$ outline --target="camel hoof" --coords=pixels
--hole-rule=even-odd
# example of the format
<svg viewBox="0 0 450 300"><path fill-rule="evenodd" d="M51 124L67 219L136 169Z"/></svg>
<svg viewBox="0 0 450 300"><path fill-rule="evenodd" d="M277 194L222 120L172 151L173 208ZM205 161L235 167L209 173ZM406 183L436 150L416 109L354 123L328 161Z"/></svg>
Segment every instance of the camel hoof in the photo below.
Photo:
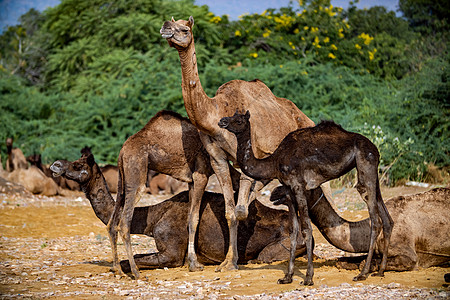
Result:
<svg viewBox="0 0 450 300"><path fill-rule="evenodd" d="M352 279L354 280L352 281L363 281L367 279L367 275L360 274Z"/></svg>
<svg viewBox="0 0 450 300"><path fill-rule="evenodd" d="M190 272L203 271L204 267L203 265L197 262L198 263L190 263L189 266L189 270Z"/></svg>
<svg viewBox="0 0 450 300"><path fill-rule="evenodd" d="M311 279L305 279L303 283L303 285L307 286L311 286L314 285L313 280Z"/></svg>
<svg viewBox="0 0 450 300"><path fill-rule="evenodd" d="M293 281L291 276L285 276L284 278L280 279L278 279L277 284L289 284L293 282L291 281Z"/></svg>
<svg viewBox="0 0 450 300"><path fill-rule="evenodd" d="M238 268L237 264L231 262L225 261L223 263L216 268L215 272L219 272L232 271L238 270Z"/></svg>
<svg viewBox="0 0 450 300"><path fill-rule="evenodd" d="M378 277L384 277L384 272L378 272L371 274L371 276Z"/></svg>
<svg viewBox="0 0 450 300"><path fill-rule="evenodd" d="M248 212L245 207L246 206L241 205L237 205L235 209L235 215L237 219L237 220L241 221L247 219L248 213Z"/></svg>

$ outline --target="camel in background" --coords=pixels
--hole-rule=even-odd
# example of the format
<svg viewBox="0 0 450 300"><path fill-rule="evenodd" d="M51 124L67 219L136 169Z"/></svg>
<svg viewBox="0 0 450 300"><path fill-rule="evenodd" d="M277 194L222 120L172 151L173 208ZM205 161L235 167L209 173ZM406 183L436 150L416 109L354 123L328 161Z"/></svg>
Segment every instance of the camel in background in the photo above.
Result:
<svg viewBox="0 0 450 300"><path fill-rule="evenodd" d="M7 138L6 140L6 144L8 157L6 163L6 170L7 172L11 172L18 169L26 169L28 168L28 164L24 155L21 149L19 148L13 148L13 138Z"/></svg>

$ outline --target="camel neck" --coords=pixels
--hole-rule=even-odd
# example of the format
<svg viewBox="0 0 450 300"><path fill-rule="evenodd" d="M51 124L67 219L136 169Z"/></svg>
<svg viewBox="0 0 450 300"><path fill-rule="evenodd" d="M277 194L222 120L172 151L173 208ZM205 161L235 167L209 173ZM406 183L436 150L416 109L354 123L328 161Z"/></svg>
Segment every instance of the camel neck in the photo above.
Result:
<svg viewBox="0 0 450 300"><path fill-rule="evenodd" d="M192 41L188 48L178 50L181 65L182 77L182 93L187 114L192 123L199 129L207 133L211 129L209 124L204 123L208 120L207 116L217 109L212 105L211 99L207 96L202 87L199 77L194 40Z"/></svg>
<svg viewBox="0 0 450 300"><path fill-rule="evenodd" d="M97 165L95 165L93 169L97 169L94 175L88 183L81 185L82 190L90 202L95 213L98 218L106 225L109 221L110 217L113 213L115 202L110 193L104 177Z"/></svg>
<svg viewBox="0 0 450 300"><path fill-rule="evenodd" d="M315 206L310 208L309 212L312 221L316 226L328 242L334 246L344 251L356 253L363 252L367 252L370 238L370 220L366 219L356 222L351 222L344 219L334 210L325 195L318 193L313 193L314 196L307 200L310 204ZM316 199L319 197L323 197L320 199Z"/></svg>
<svg viewBox="0 0 450 300"><path fill-rule="evenodd" d="M255 157L252 147L251 136L251 128L249 124L246 130L237 134L236 135L238 145L237 150L237 160L244 174L257 180L270 179L276 178L276 172L274 168L273 160L271 155L263 159L259 159Z"/></svg>

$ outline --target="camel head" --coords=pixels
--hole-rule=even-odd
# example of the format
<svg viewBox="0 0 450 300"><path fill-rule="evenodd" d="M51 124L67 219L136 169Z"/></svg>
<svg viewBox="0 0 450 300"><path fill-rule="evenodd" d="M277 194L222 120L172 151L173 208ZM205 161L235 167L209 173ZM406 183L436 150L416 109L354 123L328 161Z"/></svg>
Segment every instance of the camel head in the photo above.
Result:
<svg viewBox="0 0 450 300"><path fill-rule="evenodd" d="M164 22L160 32L163 38L167 39L170 46L179 49L184 49L188 47L193 40L192 29L194 23L194 19L191 15L188 21L182 20L175 21L172 16L172 20Z"/></svg>
<svg viewBox="0 0 450 300"><path fill-rule="evenodd" d="M30 162L31 165L38 166L42 165L41 155L36 153L27 157L26 158L27 161Z"/></svg>
<svg viewBox="0 0 450 300"><path fill-rule="evenodd" d="M13 143L13 139L11 138L7 138L6 140L6 144L7 148L12 148Z"/></svg>
<svg viewBox="0 0 450 300"><path fill-rule="evenodd" d="M238 111L236 111L234 115L230 117L224 117L219 121L218 126L227 130L235 134L238 134L244 132L247 128L248 130L250 116L250 112L247 110L245 114L238 113Z"/></svg>
<svg viewBox="0 0 450 300"><path fill-rule="evenodd" d="M71 162L64 160L59 160L54 162L50 167L54 177L63 176L67 178L75 181L81 184L88 182L92 177L93 169L96 164L93 154L88 154L87 156L83 156L79 159L77 161Z"/></svg>

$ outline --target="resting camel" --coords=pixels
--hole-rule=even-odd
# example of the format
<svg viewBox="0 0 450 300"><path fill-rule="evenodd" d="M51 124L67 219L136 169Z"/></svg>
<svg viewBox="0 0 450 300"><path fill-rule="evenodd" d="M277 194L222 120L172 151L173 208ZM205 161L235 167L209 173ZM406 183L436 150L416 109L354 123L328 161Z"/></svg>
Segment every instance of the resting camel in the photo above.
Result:
<svg viewBox="0 0 450 300"><path fill-rule="evenodd" d="M7 138L6 141L7 151L8 157L6 163L6 170L7 172L11 172L17 169L26 169L28 168L28 164L24 155L21 149L19 148L13 148L13 139L11 138Z"/></svg>
<svg viewBox="0 0 450 300"><path fill-rule="evenodd" d="M166 194L176 194L182 191L187 189L187 184L165 174L159 174L152 177L150 183L149 189L151 194L154 195L158 195L161 191L165 193Z"/></svg>
<svg viewBox="0 0 450 300"><path fill-rule="evenodd" d="M6 179L12 182L22 185L25 189L34 194L40 194L46 196L54 196L60 194L61 192L57 184L50 178L45 175L41 170L34 166L32 166L27 169L16 169L12 172L8 173Z"/></svg>
<svg viewBox="0 0 450 300"><path fill-rule="evenodd" d="M149 268L178 267L183 265L188 245L188 231L187 222L190 209L189 195L186 191L180 193L165 201L158 204L144 207L135 207L129 233L136 234L144 234L154 238L158 253L135 255L135 261L139 268ZM267 207L255 200L250 206L247 220L240 222L238 230L239 250L240 263L245 263L251 260L261 261L266 263L287 259L289 254L286 248L289 244L289 230L292 226L288 217L288 212ZM223 261L229 241L226 231L228 226L224 214L225 204L222 194L204 192L200 208L201 217L195 242L199 261L204 264L217 264ZM106 225L109 221L115 206L115 202L108 190L106 181L92 154L88 154L73 162L62 160L55 161L50 168L54 172L54 176L60 176L77 181L81 186L86 196L89 200L97 217ZM296 256L305 253L304 243L299 240ZM121 261L123 271L130 271L129 261Z"/></svg>
<svg viewBox="0 0 450 300"><path fill-rule="evenodd" d="M282 184L288 186L294 200L289 208L300 214L302 232L306 245L308 261L307 271L304 285L312 285L314 272L312 261L313 251L312 230L310 218L308 212L307 199L310 195L310 191L318 187L325 182L340 177L356 167L358 176L357 190L367 204L371 223L371 228L368 254L366 263L360 274L353 279L357 281L366 279L368 275L377 237L381 230L380 217L383 227L384 244L381 250L383 256L378 275L382 276L386 268L388 247L393 225L393 221L384 205L379 186L378 175L379 153L375 145L362 135L345 131L342 127L330 121L323 121L318 125L314 127L299 129L286 136L272 155L262 159L257 159L254 155L252 148L250 114L248 110L245 114L236 113L231 117L225 117L220 120L219 126L235 134L238 142L237 161L246 175L259 180L277 178ZM289 262L288 270L284 278L280 279L278 283L292 283L295 256L292 250ZM291 242L291 250L296 249L297 237L299 229L297 219L292 217L293 227Z"/></svg>
<svg viewBox="0 0 450 300"><path fill-rule="evenodd" d="M413 195L395 197L388 199L385 203L395 224L390 239L386 271L409 271L420 267L424 268L441 265L450 262L450 240L448 236L450 229L450 214L446 213L450 208L450 188L436 188L429 191ZM370 218L355 222L349 222L338 215L325 197L320 197L322 191L318 188L312 191L312 197L308 197L308 208L312 223L316 226L329 243L344 251L355 253L369 253L370 235ZM284 204L288 205L291 200L288 188L284 186L279 186L272 191L270 200L276 204ZM358 269L353 263L349 264L347 260L361 262L364 257L341 258L340 266ZM377 239L376 252L383 248L384 242L381 234ZM375 264L372 268L380 267Z"/></svg>
<svg viewBox="0 0 450 300"><path fill-rule="evenodd" d="M208 155L199 139L199 135L197 130L188 119L182 117L178 114L167 111L161 111L154 116L141 130L127 139L123 145L118 158L119 175L118 192L115 209L107 226L112 246L113 260L113 269L119 274L123 274L119 264L117 253L117 232L120 231L122 239L125 245L132 272L135 279L140 276L133 258L130 237L130 228L135 206L145 191L149 169L169 175L183 182L187 182L189 187L190 211L188 217L189 244L188 249L188 262L190 271L202 270L203 266L197 261L194 244L194 240L198 224L201 199L208 181L209 176L213 174Z"/></svg>
<svg viewBox="0 0 450 300"><path fill-rule="evenodd" d="M284 137L290 132L299 128L315 126L313 122L289 100L275 96L269 88L261 81L256 79L252 81L233 80L219 87L214 98L209 98L204 91L199 78L194 41L192 30L195 19L191 16L188 21L173 19L164 23L160 31L163 38L167 39L170 46L175 48L179 53L182 75L182 93L187 114L192 123L199 129L201 139L211 158L211 164L221 186L226 205L226 217L228 222L230 237L230 246L225 260L217 269L217 271L237 269L237 220L242 220L246 218L248 205L254 198L254 193L249 195L252 183L251 179L243 175L240 180L238 203L235 205L228 161L236 162L237 141L233 135L217 126L218 121L224 116L231 116L236 109L248 109L255 117L252 121L252 136L255 142L253 148L257 157L261 158L272 153ZM254 190L257 190L262 187L259 183ZM327 194L331 194L328 186Z"/></svg>

